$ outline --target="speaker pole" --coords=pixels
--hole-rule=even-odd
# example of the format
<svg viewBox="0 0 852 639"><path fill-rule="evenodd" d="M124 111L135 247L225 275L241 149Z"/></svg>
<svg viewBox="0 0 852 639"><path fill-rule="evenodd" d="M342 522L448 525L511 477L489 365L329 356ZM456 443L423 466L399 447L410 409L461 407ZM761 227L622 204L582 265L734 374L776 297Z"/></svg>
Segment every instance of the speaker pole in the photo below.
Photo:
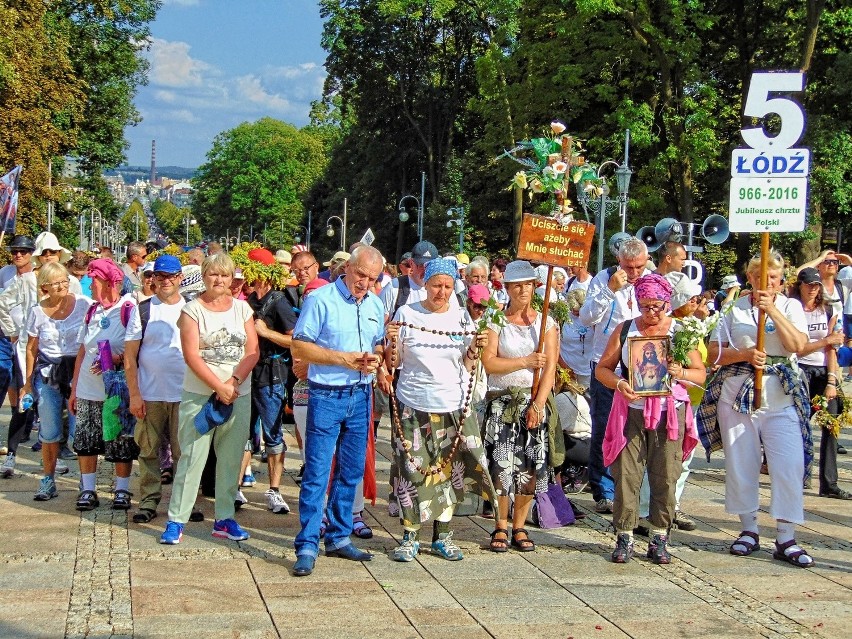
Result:
<svg viewBox="0 0 852 639"><path fill-rule="evenodd" d="M765 291L768 284L768 276L767 271L768 265L769 243L769 232L761 232L761 256L759 282L759 290ZM753 408L756 410L761 407L761 398L763 386L763 369L759 366L755 371L754 394ZM760 351L764 350L766 314L761 308L758 313L756 350Z"/></svg>

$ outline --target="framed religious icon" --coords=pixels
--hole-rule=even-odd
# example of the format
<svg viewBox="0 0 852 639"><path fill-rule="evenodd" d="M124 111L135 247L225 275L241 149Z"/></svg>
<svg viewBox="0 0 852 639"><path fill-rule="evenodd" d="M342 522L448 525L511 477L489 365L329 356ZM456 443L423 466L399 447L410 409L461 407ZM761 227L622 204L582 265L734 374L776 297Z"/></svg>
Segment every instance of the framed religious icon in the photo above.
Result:
<svg viewBox="0 0 852 639"><path fill-rule="evenodd" d="M628 337L629 369L629 383L632 391L641 396L656 396L669 395L671 390L668 384L668 360L671 347L671 340L669 336L654 336L650 337Z"/></svg>

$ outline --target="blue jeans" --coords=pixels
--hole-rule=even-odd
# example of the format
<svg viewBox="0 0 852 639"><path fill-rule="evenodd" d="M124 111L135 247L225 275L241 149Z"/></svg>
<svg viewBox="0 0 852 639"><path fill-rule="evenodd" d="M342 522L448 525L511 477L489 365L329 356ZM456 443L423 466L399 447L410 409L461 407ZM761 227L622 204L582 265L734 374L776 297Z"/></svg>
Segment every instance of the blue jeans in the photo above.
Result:
<svg viewBox="0 0 852 639"><path fill-rule="evenodd" d="M16 356L15 346L13 345L8 337L0 337L0 407L5 401L6 395L13 378L13 361Z"/></svg>
<svg viewBox="0 0 852 639"><path fill-rule="evenodd" d="M295 538L296 555L318 556L319 547L319 532L325 510L329 520L324 537L326 549L336 549L351 544L350 536L353 522L352 510L356 486L364 476L368 430L371 426L371 386L366 384L337 388L310 384L304 452L305 465L299 500L301 530ZM337 456L326 509L324 505L333 458Z"/></svg>
<svg viewBox="0 0 852 639"><path fill-rule="evenodd" d="M59 389L53 387L46 383L45 379L37 370L33 376L34 390L38 397L38 405L40 421L39 438L42 443L55 443L63 441L63 430L62 426L63 410L67 405L67 401ZM76 417L69 412L69 439L73 439L76 427Z"/></svg>
<svg viewBox="0 0 852 639"><path fill-rule="evenodd" d="M261 422L265 447L268 454L277 455L283 453L286 449L283 437L282 422L286 400L286 389L283 383L259 387L252 387L252 401L254 410L259 417Z"/></svg>
<svg viewBox="0 0 852 639"><path fill-rule="evenodd" d="M615 483L608 467L604 467L602 449L606 428L614 397L614 391L601 384L595 377L595 363L592 363L592 368L590 392L592 398L591 413L592 428L588 469L589 483L591 487L594 500L598 501L603 498L613 500L615 492Z"/></svg>

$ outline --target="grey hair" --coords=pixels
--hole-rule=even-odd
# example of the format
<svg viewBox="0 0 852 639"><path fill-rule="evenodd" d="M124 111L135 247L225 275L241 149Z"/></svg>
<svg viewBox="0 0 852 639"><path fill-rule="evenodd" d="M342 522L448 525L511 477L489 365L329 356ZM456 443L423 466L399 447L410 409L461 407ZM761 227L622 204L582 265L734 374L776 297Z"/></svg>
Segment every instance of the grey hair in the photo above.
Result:
<svg viewBox="0 0 852 639"><path fill-rule="evenodd" d="M618 250L618 257L619 261L625 259L633 259L643 257L647 258L648 254L647 245L640 239L636 237L630 237L621 243Z"/></svg>
<svg viewBox="0 0 852 639"><path fill-rule="evenodd" d="M353 265L361 263L364 261L382 264L384 263L384 258L379 250L369 245L359 245L352 251L348 262Z"/></svg>
<svg viewBox="0 0 852 639"><path fill-rule="evenodd" d="M465 271L466 275L470 275L474 268L482 268L485 272L487 277L488 273L489 275L490 266L489 262L485 258L481 256L477 256L466 266Z"/></svg>

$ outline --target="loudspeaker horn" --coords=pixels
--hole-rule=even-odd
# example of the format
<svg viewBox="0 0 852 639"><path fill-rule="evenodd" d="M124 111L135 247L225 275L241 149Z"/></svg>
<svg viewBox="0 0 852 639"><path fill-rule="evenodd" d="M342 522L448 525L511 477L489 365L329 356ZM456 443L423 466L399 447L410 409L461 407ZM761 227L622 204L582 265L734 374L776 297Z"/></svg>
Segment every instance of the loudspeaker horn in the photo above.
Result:
<svg viewBox="0 0 852 639"><path fill-rule="evenodd" d="M711 244L720 244L726 241L729 235L729 224L726 218L717 214L712 214L703 223L701 229L701 233L704 239Z"/></svg>
<svg viewBox="0 0 852 639"><path fill-rule="evenodd" d="M654 227L656 237L660 246L667 241L678 241L681 239L683 230L680 222L673 218L663 218Z"/></svg>
<svg viewBox="0 0 852 639"><path fill-rule="evenodd" d="M636 236L646 244L649 253L657 250L662 245L662 241L659 240L654 226L646 226L639 229Z"/></svg>
<svg viewBox="0 0 852 639"><path fill-rule="evenodd" d="M620 246L624 241L632 237L630 234L623 232L617 232L609 239L608 246L609 249L612 254L617 257Z"/></svg>

